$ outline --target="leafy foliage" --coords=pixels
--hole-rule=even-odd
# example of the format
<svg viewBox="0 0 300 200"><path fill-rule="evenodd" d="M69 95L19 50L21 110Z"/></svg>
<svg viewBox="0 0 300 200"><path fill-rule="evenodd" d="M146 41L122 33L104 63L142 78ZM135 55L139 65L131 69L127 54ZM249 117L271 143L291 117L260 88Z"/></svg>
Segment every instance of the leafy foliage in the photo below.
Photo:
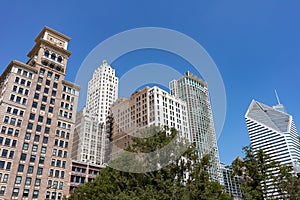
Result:
<svg viewBox="0 0 300 200"><path fill-rule="evenodd" d="M94 200L98 199L105 200L115 200L119 199L126 200L189 200L197 199L202 200L221 200L232 199L229 195L224 192L224 188L219 183L210 181L209 175L207 171L210 165L210 156L207 155L199 160L191 145L186 152L180 158L176 158L171 151L168 157L173 157L168 165L158 170L144 173L133 173L121 171L108 167L101 170L100 174L95 181L81 185L73 192L69 198L70 200L85 199ZM137 138L133 139L134 143L128 149L128 151L135 152L152 152L170 143L178 133L175 129L163 129L155 134L154 136L146 139ZM143 167L144 162L138 163L141 159L136 159L136 166ZM123 162L125 158L121 156L116 162ZM158 162L160 157L166 156L157 154Z"/></svg>
<svg viewBox="0 0 300 200"><path fill-rule="evenodd" d="M278 162L272 161L268 155L261 150L258 150L255 154L251 147L247 146L243 148L245 154L245 158L236 158L232 163L232 167L234 171L234 175L240 176L241 189L245 196L245 199L253 200L272 199L276 198L274 195L279 192L281 199L291 199L295 200L300 199L300 184L299 186L300 181L297 177L292 174L293 167L289 166L283 166Z"/></svg>

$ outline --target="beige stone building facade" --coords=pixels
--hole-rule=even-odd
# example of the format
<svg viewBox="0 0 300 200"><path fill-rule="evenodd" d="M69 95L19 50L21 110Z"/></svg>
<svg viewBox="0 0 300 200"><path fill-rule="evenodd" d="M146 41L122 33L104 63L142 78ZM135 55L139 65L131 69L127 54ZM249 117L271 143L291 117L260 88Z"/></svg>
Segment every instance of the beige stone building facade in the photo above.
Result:
<svg viewBox="0 0 300 200"><path fill-rule="evenodd" d="M110 108L111 125L112 127L109 134L111 135L110 156L111 160L115 158L120 154L121 150L125 148L132 143L132 137L139 137L144 133L143 129L147 127L156 127L167 126L176 128L179 132L180 136L190 141L191 139L189 131L188 116L186 104L185 102L173 96L156 86L152 87L147 87L134 93L128 98L122 98L117 100Z"/></svg>
<svg viewBox="0 0 300 200"><path fill-rule="evenodd" d="M68 167L71 163L70 157L71 155L72 138L74 127L78 95L80 87L64 79L66 74L66 67L68 59L71 54L67 49L70 38L46 26L35 39L36 44L28 54L29 59L27 63L16 61L11 62L0 77L0 191L0 199L62 199L63 195L67 195L69 187L69 178Z"/></svg>

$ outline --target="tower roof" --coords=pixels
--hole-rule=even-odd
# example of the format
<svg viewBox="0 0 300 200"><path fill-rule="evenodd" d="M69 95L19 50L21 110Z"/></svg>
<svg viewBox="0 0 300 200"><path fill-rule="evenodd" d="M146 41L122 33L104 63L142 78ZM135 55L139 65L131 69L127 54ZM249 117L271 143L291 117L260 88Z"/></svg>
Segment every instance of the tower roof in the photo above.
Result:
<svg viewBox="0 0 300 200"><path fill-rule="evenodd" d="M262 103L252 100L252 101L249 107L245 116L246 118L250 118L275 130L281 132L288 132L289 130L290 125L291 121L291 116L286 113L269 106L266 105Z"/></svg>

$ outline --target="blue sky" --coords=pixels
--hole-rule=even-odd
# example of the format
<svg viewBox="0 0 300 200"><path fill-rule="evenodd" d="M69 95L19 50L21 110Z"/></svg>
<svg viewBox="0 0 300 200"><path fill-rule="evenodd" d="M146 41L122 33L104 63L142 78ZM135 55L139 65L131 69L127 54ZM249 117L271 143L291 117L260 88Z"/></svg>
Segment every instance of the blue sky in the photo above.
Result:
<svg viewBox="0 0 300 200"><path fill-rule="evenodd" d="M227 97L227 115L223 131L218 141L220 160L228 164L237 156L242 154L241 147L250 143L244 120L244 115L252 99L255 99L269 105L276 104L274 89L276 88L281 100L288 112L294 116L296 125L300 126L300 86L300 55L300 23L299 1L278 1L274 0L258 1L192 1L185 2L177 0L169 1L154 0L148 1L135 0L105 1L53 1L48 2L34 1L3 1L0 8L0 39L0 72L14 59L27 62L27 54L34 44L34 39L45 25L57 30L72 38L69 49L72 53L68 63L67 76L68 80L74 81L77 71L84 59L92 49L102 41L120 32L134 28L151 26L168 28L184 33L195 40L203 46L215 62L223 78ZM143 51L125 55L111 64L118 69L117 74L138 64L156 62L174 66L179 69L185 69L187 64L174 56L163 52L149 51Z"/></svg>

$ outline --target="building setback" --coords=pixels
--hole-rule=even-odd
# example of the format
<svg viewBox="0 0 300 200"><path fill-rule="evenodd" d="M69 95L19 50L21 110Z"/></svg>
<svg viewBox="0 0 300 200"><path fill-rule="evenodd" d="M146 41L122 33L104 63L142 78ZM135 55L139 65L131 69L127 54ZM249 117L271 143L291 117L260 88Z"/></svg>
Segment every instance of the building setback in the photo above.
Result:
<svg viewBox="0 0 300 200"><path fill-rule="evenodd" d="M189 121L189 125L192 142L195 144L195 148L200 158L207 154L210 154L212 163L211 167L209 171L212 180L217 181L222 184L223 182L223 178L221 170L217 144L216 139L213 120L208 88L206 82L197 77L190 72L186 72L185 75L178 79L170 82L170 90L171 94L180 99L186 102L187 106L187 110Z"/></svg>
<svg viewBox="0 0 300 200"><path fill-rule="evenodd" d="M118 148L123 149L127 147L132 142L131 137L138 133L142 129L148 127L164 126L173 127L178 130L180 135L190 141L190 137L186 104L185 102L171 95L167 92L155 86L151 88L147 87L132 94L130 98L123 98L119 99L112 105L110 110L112 121L111 138L113 146L111 150L111 158L115 158L118 153L120 152Z"/></svg>
<svg viewBox="0 0 300 200"><path fill-rule="evenodd" d="M68 194L68 188L69 175L67 169L70 164L71 140L73 134L75 119L75 115L79 90L79 86L65 80L67 60L71 54L67 49L70 38L52 29L45 27L35 39L36 44L28 54L29 59L27 63L16 61L11 62L0 77L0 153L1 157L0 164L0 198L9 199L62 199L63 195Z"/></svg>

